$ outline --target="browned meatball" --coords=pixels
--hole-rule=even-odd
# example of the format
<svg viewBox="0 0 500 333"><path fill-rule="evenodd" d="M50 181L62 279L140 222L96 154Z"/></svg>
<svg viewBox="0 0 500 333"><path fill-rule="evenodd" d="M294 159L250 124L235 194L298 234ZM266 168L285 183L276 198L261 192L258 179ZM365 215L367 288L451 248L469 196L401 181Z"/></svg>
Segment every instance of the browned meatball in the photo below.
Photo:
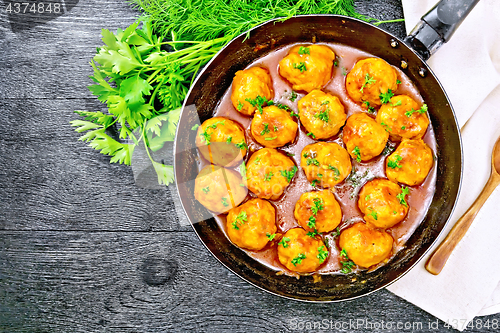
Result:
<svg viewBox="0 0 500 333"><path fill-rule="evenodd" d="M340 223L342 219L342 212L340 206L332 192L329 190L321 190L323 191L306 192L301 195L295 206L294 215L300 225L305 229L312 232L316 230L317 233L328 232L334 230Z"/></svg>
<svg viewBox="0 0 500 333"><path fill-rule="evenodd" d="M432 151L430 148L423 140L419 139L415 140L403 139L398 148L386 159L386 175L391 181L412 186L422 184L434 164Z"/></svg>
<svg viewBox="0 0 500 333"><path fill-rule="evenodd" d="M264 100L272 100L274 96L273 87L270 74L266 69L259 67L252 67L248 69L236 72L232 85L232 89L231 100L234 107L241 113L247 115L252 115L257 109L257 105L262 105Z"/></svg>
<svg viewBox="0 0 500 333"><path fill-rule="evenodd" d="M275 222L275 208L267 201L260 199L251 199L240 206L232 209L228 213L226 222L228 235L231 241L238 246L245 249L258 251L265 247L272 236L276 234L277 228Z"/></svg>
<svg viewBox="0 0 500 333"><path fill-rule="evenodd" d="M335 57L334 51L325 45L304 45L291 48L287 56L282 59L279 63L279 73L292 84L293 90L310 92L315 89L320 89L328 83L332 76L332 70Z"/></svg>
<svg viewBox="0 0 500 333"><path fill-rule="evenodd" d="M393 238L389 234L384 231L373 229L361 222L355 224L347 229L343 230L339 238L339 243L340 247L354 263L361 267L367 268L383 261L389 257L392 251Z"/></svg>
<svg viewBox="0 0 500 333"><path fill-rule="evenodd" d="M328 188L332 187L341 182L350 174L352 166L349 155L345 149L336 143L318 142L304 147L301 153L301 166L304 171L309 182Z"/></svg>
<svg viewBox="0 0 500 333"><path fill-rule="evenodd" d="M408 188L401 189L396 183L385 179L374 179L364 185L359 194L358 205L361 211L365 214L364 218L366 222L376 227L385 229L393 226L402 221L405 217L409 208L406 199L406 195L409 191Z"/></svg>
<svg viewBox="0 0 500 333"><path fill-rule="evenodd" d="M312 272L316 270L326 259L329 253L327 248L321 239L317 236L313 237L309 236L303 228L294 228L287 231L283 236L281 240L278 244L278 259L285 267L292 271L303 273Z"/></svg>
<svg viewBox="0 0 500 333"><path fill-rule="evenodd" d="M244 200L247 194L247 190L244 184L240 174L232 170L226 169L219 166L212 165L208 165L201 170L195 181L194 195L199 202L208 209L216 213L224 213L237 206Z"/></svg>
<svg viewBox="0 0 500 333"><path fill-rule="evenodd" d="M367 161L381 154L386 145L389 135L385 129L372 118L365 113L357 113L349 117L343 130L343 140L350 155L359 162L363 161Z"/></svg>
<svg viewBox="0 0 500 333"><path fill-rule="evenodd" d="M252 155L247 163L247 176L248 188L260 198L275 200L279 198L291 181L297 170L297 168L291 159L275 149L269 148L264 148L259 150Z"/></svg>
<svg viewBox="0 0 500 333"><path fill-rule="evenodd" d="M379 58L367 58L357 62L352 69L347 75L346 80L346 89L348 94L355 102L362 103L367 102L369 106L376 107L380 106L382 103L380 95L388 93L389 89L393 93L397 88L397 71L385 61Z"/></svg>
<svg viewBox="0 0 500 333"><path fill-rule="evenodd" d="M255 140L264 147L274 148L283 146L288 143L293 141L295 139L298 127L298 124L295 122L287 111L273 105L273 106L264 107L262 112L256 112L251 124L251 133Z"/></svg>
<svg viewBox="0 0 500 333"><path fill-rule="evenodd" d="M329 138L337 134L342 126L345 124L346 116L343 105L337 97L319 90L314 90L298 101L298 108L301 122L308 132L312 133L316 139L324 139Z"/></svg>
<svg viewBox="0 0 500 333"><path fill-rule="evenodd" d="M407 95L399 95L392 97L389 103L382 105L377 114L376 121L384 127L389 133L391 140L395 141L399 141L403 138L412 139L417 139L422 138L426 131L429 124L429 120L426 114L427 108L426 104L419 106L417 102Z"/></svg>
<svg viewBox="0 0 500 333"><path fill-rule="evenodd" d="M222 117L215 117L207 120L198 128L196 139L196 144L203 157L213 164L229 167L232 167L240 164L247 151L247 146L244 132L240 126L232 120Z"/></svg>

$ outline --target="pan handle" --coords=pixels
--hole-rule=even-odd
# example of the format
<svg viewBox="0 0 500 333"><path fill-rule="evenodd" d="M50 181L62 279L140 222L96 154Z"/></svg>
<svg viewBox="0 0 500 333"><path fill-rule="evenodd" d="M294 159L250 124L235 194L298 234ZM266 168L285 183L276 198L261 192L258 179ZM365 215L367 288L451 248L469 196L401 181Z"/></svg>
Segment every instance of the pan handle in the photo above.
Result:
<svg viewBox="0 0 500 333"><path fill-rule="evenodd" d="M417 25L405 39L405 43L416 51L425 60L429 59L431 55L435 53L440 46L448 41L465 18L480 0L441 0L427 13L421 19Z"/></svg>

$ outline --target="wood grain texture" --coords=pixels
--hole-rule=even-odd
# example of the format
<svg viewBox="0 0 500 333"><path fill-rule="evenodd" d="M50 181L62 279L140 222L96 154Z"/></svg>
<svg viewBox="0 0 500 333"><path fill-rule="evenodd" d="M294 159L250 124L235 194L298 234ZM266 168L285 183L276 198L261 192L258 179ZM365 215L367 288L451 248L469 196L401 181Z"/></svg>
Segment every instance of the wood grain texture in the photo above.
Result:
<svg viewBox="0 0 500 333"><path fill-rule="evenodd" d="M109 163L109 159L77 140L79 136L69 125L69 121L76 118L72 110L105 110L85 87L92 82L88 77L92 72L89 62L101 42L100 29L125 28L135 20L137 13L123 0L81 0L68 13L29 29L13 32L4 9L5 1L0 3L0 332L76 332L273 332L318 331L317 324L350 323L354 321L423 323L422 332L436 332L427 328L428 323L437 319L385 290L353 301L334 304L311 304L288 300L265 293L241 280L221 265L213 258L186 224L186 218L174 209L172 189L150 190L136 186L131 168ZM356 1L360 13L380 19L395 19L403 16L400 0ZM398 329L375 329L369 326L323 330L345 332L402 332ZM381 25L400 38L405 35L403 23ZM482 319L500 320L500 314ZM440 331L449 331L439 322Z"/></svg>

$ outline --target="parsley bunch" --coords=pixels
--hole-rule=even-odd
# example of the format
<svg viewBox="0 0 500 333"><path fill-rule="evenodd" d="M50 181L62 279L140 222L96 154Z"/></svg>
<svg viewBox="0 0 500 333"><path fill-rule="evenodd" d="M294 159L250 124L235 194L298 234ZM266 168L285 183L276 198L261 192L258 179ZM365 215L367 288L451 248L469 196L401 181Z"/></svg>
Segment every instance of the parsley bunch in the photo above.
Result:
<svg viewBox="0 0 500 333"><path fill-rule="evenodd" d="M71 121L77 132L84 133L80 140L88 142L90 146L103 154L111 156L110 162L130 165L133 152L137 145L144 144L149 157L158 176L158 183L167 185L173 181L173 167L154 161L149 150L157 151L168 141L173 141L181 107L194 76L199 70L223 45L220 40L201 42L189 42L173 40L164 41L162 37L153 33L151 20L146 20L139 29L139 22L134 23L125 30L119 30L114 34L106 29L102 30L102 39L105 45L97 49L97 53L91 62L94 72L91 78L96 84L89 86L89 90L103 103L107 106L107 113L96 111L74 111L84 118ZM112 135L115 129L119 132L118 137ZM177 48L182 43L183 49Z"/></svg>

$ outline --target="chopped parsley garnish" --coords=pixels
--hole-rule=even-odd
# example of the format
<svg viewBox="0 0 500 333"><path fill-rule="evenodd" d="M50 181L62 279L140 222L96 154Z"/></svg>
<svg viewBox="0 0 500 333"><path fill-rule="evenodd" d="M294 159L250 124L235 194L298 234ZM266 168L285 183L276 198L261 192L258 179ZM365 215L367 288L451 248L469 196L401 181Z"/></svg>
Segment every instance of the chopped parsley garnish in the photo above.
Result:
<svg viewBox="0 0 500 333"><path fill-rule="evenodd" d="M400 203L401 204L407 207L408 207L408 205L405 199L406 195L407 195L411 192L410 191L408 187L401 187L402 192L396 196Z"/></svg>
<svg viewBox="0 0 500 333"><path fill-rule="evenodd" d="M366 201L370 200L371 196L370 195L366 195L365 197L365 201Z"/></svg>
<svg viewBox="0 0 500 333"><path fill-rule="evenodd" d="M298 53L300 55L305 54L309 54L310 56L310 51L309 47L306 47L300 46Z"/></svg>
<svg viewBox="0 0 500 333"><path fill-rule="evenodd" d="M277 132L278 131L278 127L275 125L273 126L274 132Z"/></svg>
<svg viewBox="0 0 500 333"><path fill-rule="evenodd" d="M328 100L326 100L322 102L321 105L326 105L330 103L330 101Z"/></svg>
<svg viewBox="0 0 500 333"><path fill-rule="evenodd" d="M297 99L298 95L296 92L292 90L291 95L289 98L289 100L293 102Z"/></svg>
<svg viewBox="0 0 500 333"><path fill-rule="evenodd" d="M391 103L391 107L392 105L393 107L402 105L402 101L400 100L399 100L395 103Z"/></svg>
<svg viewBox="0 0 500 333"><path fill-rule="evenodd" d="M319 119L325 122L328 122L329 120L329 108L328 108L325 110L315 114L314 117Z"/></svg>
<svg viewBox="0 0 500 333"><path fill-rule="evenodd" d="M191 129L192 130L197 130L200 125L199 124L195 124Z"/></svg>
<svg viewBox="0 0 500 333"><path fill-rule="evenodd" d="M269 241L273 241L276 236L276 233L271 234L267 233L266 234L266 235Z"/></svg>
<svg viewBox="0 0 500 333"><path fill-rule="evenodd" d="M369 105L371 104L367 101L364 101L363 104L365 104L368 110L368 112L372 114L376 112L375 108Z"/></svg>
<svg viewBox="0 0 500 333"><path fill-rule="evenodd" d="M261 157L257 157L254 162L254 164L258 164L261 159Z"/></svg>
<svg viewBox="0 0 500 333"><path fill-rule="evenodd" d="M379 96L380 99L383 104L386 104L390 102L390 100L394 95L394 94L391 89L388 89L387 93L381 93Z"/></svg>
<svg viewBox="0 0 500 333"><path fill-rule="evenodd" d="M295 117L299 117L299 114L292 111L290 114L290 116Z"/></svg>
<svg viewBox="0 0 500 333"><path fill-rule="evenodd" d="M275 175L271 172L267 173L269 174L265 174L265 176L264 181L268 181L267 182L271 180L272 176L273 176Z"/></svg>
<svg viewBox="0 0 500 333"><path fill-rule="evenodd" d="M295 267L297 264L301 264L303 259L307 259L306 258L305 254L301 253L299 253L297 257L291 260L291 262Z"/></svg>
<svg viewBox="0 0 500 333"><path fill-rule="evenodd" d="M294 165L290 171L284 170L280 170L281 175L286 178L289 183L296 173L298 169L295 165Z"/></svg>
<svg viewBox="0 0 500 333"><path fill-rule="evenodd" d="M368 84L372 84L376 82L376 80L367 73L366 74L364 80L364 82L362 86L359 91L360 91L362 94L364 89Z"/></svg>
<svg viewBox="0 0 500 333"><path fill-rule="evenodd" d="M402 130L406 130L406 126L402 126L401 129Z"/></svg>
<svg viewBox="0 0 500 333"><path fill-rule="evenodd" d="M240 111L241 111L244 105L244 104L240 102L242 101L238 101L237 110Z"/></svg>
<svg viewBox="0 0 500 333"><path fill-rule="evenodd" d="M389 167L393 169L399 168L403 168L401 167L403 166L398 163L402 160L402 157L399 155L395 155L395 158L393 159L389 159L387 165Z"/></svg>
<svg viewBox="0 0 500 333"><path fill-rule="evenodd" d="M369 207L369 208L371 211L368 215L372 217L374 220L378 220L378 215L373 208Z"/></svg>
<svg viewBox="0 0 500 333"><path fill-rule="evenodd" d="M355 265L354 262L350 261L343 261L341 262L342 266L341 273L346 274L350 273Z"/></svg>
<svg viewBox="0 0 500 333"><path fill-rule="evenodd" d="M308 158L306 161L307 166L311 165L312 164L317 165L315 166L319 166L320 165L319 160L318 162L316 158Z"/></svg>
<svg viewBox="0 0 500 333"><path fill-rule="evenodd" d="M292 157L296 155L292 153L287 153L287 156Z"/></svg>
<svg viewBox="0 0 500 333"><path fill-rule="evenodd" d="M334 172L335 176L340 176L340 171L338 170L339 169L331 165L329 165L328 168Z"/></svg>
<svg viewBox="0 0 500 333"><path fill-rule="evenodd" d="M307 225L309 228L314 229L316 225L316 218L314 216L310 216L308 220Z"/></svg>
<svg viewBox="0 0 500 333"><path fill-rule="evenodd" d="M328 256L328 250L325 249L325 246L321 246L319 247L318 248L318 253L317 257L319 260L320 264L324 262Z"/></svg>
<svg viewBox="0 0 500 333"><path fill-rule="evenodd" d="M208 185L207 187L203 188L202 187L202 191L206 194L210 191L210 189Z"/></svg>
<svg viewBox="0 0 500 333"><path fill-rule="evenodd" d="M236 146L237 147L242 150L247 149L248 149L248 147L244 140L243 141L237 144L235 144Z"/></svg>
<svg viewBox="0 0 500 333"><path fill-rule="evenodd" d="M293 68L296 69L300 70L301 74L302 73L307 70L305 62L300 62L299 64L295 63L293 63Z"/></svg>
<svg viewBox="0 0 500 333"><path fill-rule="evenodd" d="M362 161L361 160L360 150L358 146L356 146L351 152L356 158L356 160L358 163Z"/></svg>
<svg viewBox="0 0 500 333"><path fill-rule="evenodd" d="M269 124L267 123L263 123L264 127L265 128L261 131L260 135L262 136L265 135L265 134L270 132L269 128Z"/></svg>
<svg viewBox="0 0 500 333"><path fill-rule="evenodd" d="M291 110L289 109L291 108L286 105L269 100L267 102L268 107L269 106L273 105L281 109L286 110Z"/></svg>
<svg viewBox="0 0 500 333"><path fill-rule="evenodd" d="M414 112L418 112L419 114L423 114L427 112L428 110L428 108L426 104L423 104L421 108L418 110L414 110L413 108L405 113L405 114L407 117L411 117Z"/></svg>
<svg viewBox="0 0 500 333"><path fill-rule="evenodd" d="M269 141L277 139L277 135L276 137L268 137L264 138L264 140Z"/></svg>
<svg viewBox="0 0 500 333"><path fill-rule="evenodd" d="M254 99L246 98L245 101L246 101L252 105L252 106L257 108L262 115L263 111L262 107L270 102L266 98L259 95Z"/></svg>
<svg viewBox="0 0 500 333"><path fill-rule="evenodd" d="M240 226L249 220L245 211L241 211L236 217L234 222L232 223L232 227L237 230L239 230L239 226Z"/></svg>
<svg viewBox="0 0 500 333"><path fill-rule="evenodd" d="M379 123L381 124L381 127L382 125L387 132L388 132L392 131L390 127L384 122Z"/></svg>
<svg viewBox="0 0 500 333"><path fill-rule="evenodd" d="M346 274L352 272L352 269L355 265L349 258L347 253L345 249L342 249L340 253L340 256L342 260L341 261L342 266L341 273Z"/></svg>
<svg viewBox="0 0 500 333"><path fill-rule="evenodd" d="M311 233L311 231L307 232L307 234L306 235L312 238L313 238L317 237L315 236L319 234L315 228Z"/></svg>
<svg viewBox="0 0 500 333"><path fill-rule="evenodd" d="M319 180L315 179L314 179L311 184L311 186L315 187L318 182L319 184Z"/></svg>
<svg viewBox="0 0 500 333"><path fill-rule="evenodd" d="M312 207L311 208L312 213L315 215L317 215L318 212L324 209L324 203L322 199L320 198L314 198L313 200L314 206Z"/></svg>
<svg viewBox="0 0 500 333"><path fill-rule="evenodd" d="M335 237L340 235L340 228L338 227L332 232L332 236Z"/></svg>
<svg viewBox="0 0 500 333"><path fill-rule="evenodd" d="M232 138L233 137L229 136L226 141L227 143L231 143L232 142Z"/></svg>
<svg viewBox="0 0 500 333"><path fill-rule="evenodd" d="M240 171L240 173L243 179L248 179L247 175L246 177L247 172L247 168L245 162L246 161L242 161L242 163L239 169Z"/></svg>
<svg viewBox="0 0 500 333"><path fill-rule="evenodd" d="M322 178L323 176L323 174L319 173L318 172L317 177Z"/></svg>
<svg viewBox="0 0 500 333"><path fill-rule="evenodd" d="M345 76L346 76L348 72L347 73L347 68L342 66L342 75Z"/></svg>
<svg viewBox="0 0 500 333"><path fill-rule="evenodd" d="M224 207L228 207L229 205L228 201L227 203L227 198L223 197L222 198L222 203Z"/></svg>
<svg viewBox="0 0 500 333"><path fill-rule="evenodd" d="M219 124L224 125L225 125L225 121L218 121L211 125L209 125L207 126L204 132L200 133L200 135L205 141L207 145L210 145L211 133L207 133L209 128L216 129Z"/></svg>
<svg viewBox="0 0 500 333"><path fill-rule="evenodd" d="M397 83L398 85L402 83L398 78L396 81L396 85Z"/></svg>
<svg viewBox="0 0 500 333"><path fill-rule="evenodd" d="M279 243L278 244L278 245L282 245L284 247L282 248L286 248L290 245L287 243L291 240L290 239L289 237L283 237Z"/></svg>
<svg viewBox="0 0 500 333"><path fill-rule="evenodd" d="M307 136L311 136L314 140L316 138L314 134L311 132L307 133Z"/></svg>

